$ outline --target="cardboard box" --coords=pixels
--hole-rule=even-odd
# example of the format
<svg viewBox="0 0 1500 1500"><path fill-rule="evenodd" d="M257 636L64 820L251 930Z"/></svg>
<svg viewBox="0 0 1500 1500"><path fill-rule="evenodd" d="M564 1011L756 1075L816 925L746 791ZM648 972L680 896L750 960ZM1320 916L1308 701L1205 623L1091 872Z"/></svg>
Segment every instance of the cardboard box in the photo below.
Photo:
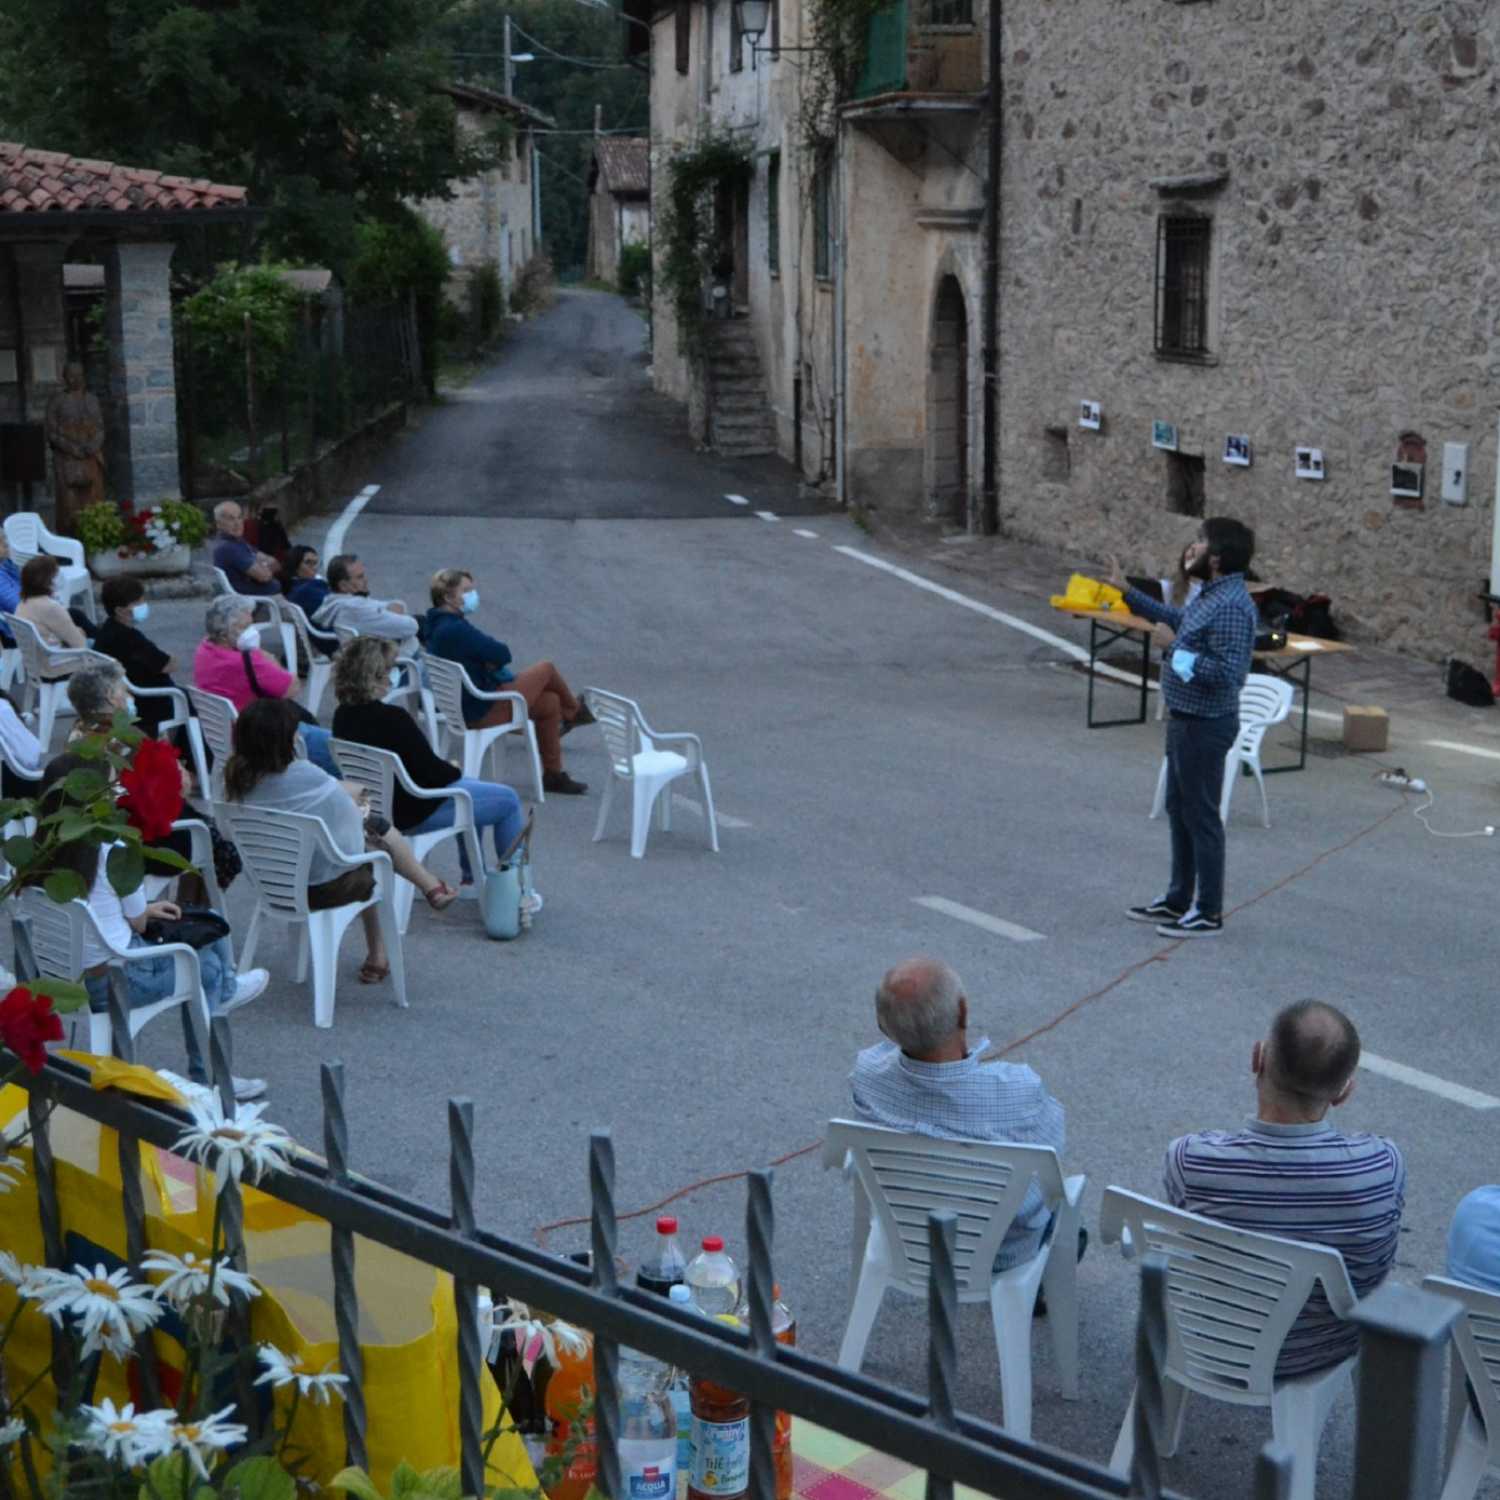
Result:
<svg viewBox="0 0 1500 1500"><path fill-rule="evenodd" d="M1346 705L1343 714L1343 743L1348 750L1358 753L1381 752L1388 748L1389 734L1389 721L1386 712L1380 707Z"/></svg>

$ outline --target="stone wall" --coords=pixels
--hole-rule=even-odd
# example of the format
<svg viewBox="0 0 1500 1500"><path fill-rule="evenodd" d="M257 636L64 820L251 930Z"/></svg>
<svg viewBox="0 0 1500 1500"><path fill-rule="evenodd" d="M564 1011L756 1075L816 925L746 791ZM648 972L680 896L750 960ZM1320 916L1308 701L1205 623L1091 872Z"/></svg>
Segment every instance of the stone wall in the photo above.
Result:
<svg viewBox="0 0 1500 1500"><path fill-rule="evenodd" d="M1150 0L1013 0L1005 8L1001 521L1012 535L1064 544L1084 560L1118 548L1132 571L1161 574L1197 523L1169 509L1172 458L1151 447L1152 421L1175 423L1182 452L1202 459L1205 512L1239 515L1259 534L1258 572L1298 591L1325 590L1351 636L1437 657L1453 650L1477 660L1487 648L1476 594L1490 569L1500 264L1493 247L1499 158L1494 133L1493 7L1476 3L1221 0L1199 5ZM1171 363L1154 354L1157 216L1177 203L1212 216L1208 363ZM1419 508L1391 496L1391 464L1406 433L1426 439L1426 498ZM1439 497L1444 442L1469 444L1467 505L1445 505ZM1294 478L1294 447L1322 448L1326 479ZM1227 434L1251 438L1253 465L1235 468L1222 461ZM1101 431L1078 427L1081 399L1103 404ZM1190 199L1152 181L1199 178Z"/></svg>
<svg viewBox="0 0 1500 1500"><path fill-rule="evenodd" d="M117 448L110 457L110 476L119 486L110 498L149 505L161 499L180 497L173 325L169 272L175 246L169 242L113 244L106 253L107 316L112 399L127 415L124 435L128 444L128 465Z"/></svg>

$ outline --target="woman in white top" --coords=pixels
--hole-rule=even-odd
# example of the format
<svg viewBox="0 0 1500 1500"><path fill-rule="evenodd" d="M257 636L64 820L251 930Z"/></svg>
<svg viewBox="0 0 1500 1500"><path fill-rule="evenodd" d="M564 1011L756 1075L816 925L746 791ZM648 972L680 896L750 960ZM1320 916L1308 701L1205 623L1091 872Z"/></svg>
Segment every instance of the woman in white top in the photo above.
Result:
<svg viewBox="0 0 1500 1500"><path fill-rule="evenodd" d="M88 646L90 640L70 610L54 597L54 588L60 565L55 557L40 555L29 560L21 570L20 601L16 608L15 614L35 626L45 643L56 648L80 648Z"/></svg>

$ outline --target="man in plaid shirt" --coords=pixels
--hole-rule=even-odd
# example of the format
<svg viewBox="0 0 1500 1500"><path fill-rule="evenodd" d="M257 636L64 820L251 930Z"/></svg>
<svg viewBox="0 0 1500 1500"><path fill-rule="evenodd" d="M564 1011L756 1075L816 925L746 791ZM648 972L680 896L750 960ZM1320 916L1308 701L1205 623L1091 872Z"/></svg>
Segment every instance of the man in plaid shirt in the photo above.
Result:
<svg viewBox="0 0 1500 1500"><path fill-rule="evenodd" d="M1159 934L1176 938L1213 936L1222 931L1225 836L1219 812L1225 760L1239 730L1239 695L1249 672L1259 616L1244 579L1254 552L1254 534L1246 525L1229 518L1207 519L1185 559L1187 573L1203 582L1201 592L1183 609L1159 602L1133 588L1125 587L1125 601L1131 612L1172 628L1177 639L1163 664L1160 684L1169 716L1166 737L1167 783L1165 803L1171 832L1171 878L1164 896L1128 911L1130 919L1155 923ZM1111 558L1111 582L1126 586L1117 561Z"/></svg>

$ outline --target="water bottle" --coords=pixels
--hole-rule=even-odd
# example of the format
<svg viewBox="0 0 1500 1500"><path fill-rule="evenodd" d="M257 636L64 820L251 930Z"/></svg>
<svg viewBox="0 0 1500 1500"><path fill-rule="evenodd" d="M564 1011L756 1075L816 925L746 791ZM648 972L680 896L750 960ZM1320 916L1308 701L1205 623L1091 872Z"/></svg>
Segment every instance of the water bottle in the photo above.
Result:
<svg viewBox="0 0 1500 1500"><path fill-rule="evenodd" d="M637 1284L640 1288L665 1297L669 1295L671 1287L683 1281L686 1262L677 1238L678 1222L674 1215L661 1215L656 1222L658 1240L653 1257L641 1265L637 1274Z"/></svg>
<svg viewBox="0 0 1500 1500"><path fill-rule="evenodd" d="M620 1436L618 1446L624 1500L675 1500L678 1439L676 1418L668 1390L672 1372L667 1365L639 1351L620 1346L619 1357Z"/></svg>
<svg viewBox="0 0 1500 1500"><path fill-rule="evenodd" d="M669 1395L675 1416L677 1436L677 1465L679 1474L691 1475L693 1453L690 1378L684 1369L673 1369L669 1390ZM693 1311L692 1294L684 1283L680 1282L670 1288L668 1295L672 1302L685 1310Z"/></svg>
<svg viewBox="0 0 1500 1500"><path fill-rule="evenodd" d="M740 1296L739 1274L734 1262L725 1252L723 1239L718 1236L706 1236L702 1241L702 1250L685 1268L684 1279L691 1292L695 1306L706 1316L733 1315L739 1306Z"/></svg>

